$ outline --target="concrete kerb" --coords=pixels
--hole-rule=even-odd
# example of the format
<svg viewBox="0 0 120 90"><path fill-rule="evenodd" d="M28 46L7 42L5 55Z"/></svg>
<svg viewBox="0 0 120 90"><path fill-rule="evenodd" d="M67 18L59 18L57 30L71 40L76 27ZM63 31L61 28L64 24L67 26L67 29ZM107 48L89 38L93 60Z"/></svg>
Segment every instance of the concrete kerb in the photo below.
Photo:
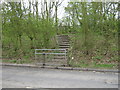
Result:
<svg viewBox="0 0 120 90"><path fill-rule="evenodd" d="M84 71L88 71L101 72L108 72L119 73L119 71L117 68L116 70L110 69L99 69L85 68L80 68L66 67L61 67L57 66L59 67L55 66L40 66L32 64L18 64L4 63L0 63L0 65L5 66L10 66L21 67L25 67L38 68L42 68L51 69L55 69L68 70L73 70Z"/></svg>

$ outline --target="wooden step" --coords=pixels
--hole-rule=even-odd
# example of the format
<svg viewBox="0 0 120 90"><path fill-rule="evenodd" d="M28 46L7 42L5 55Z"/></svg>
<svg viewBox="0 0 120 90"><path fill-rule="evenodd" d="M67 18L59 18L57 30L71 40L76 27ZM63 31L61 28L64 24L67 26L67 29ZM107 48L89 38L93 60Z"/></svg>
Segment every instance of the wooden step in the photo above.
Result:
<svg viewBox="0 0 120 90"><path fill-rule="evenodd" d="M66 47L70 47L70 45L59 45L59 47L61 47L65 46ZM63 51L62 50L62 52L63 52Z"/></svg>
<svg viewBox="0 0 120 90"><path fill-rule="evenodd" d="M57 35L59 48L64 49L66 49L66 52L70 47L70 39L68 35ZM64 52L63 50L62 52Z"/></svg>
<svg viewBox="0 0 120 90"><path fill-rule="evenodd" d="M70 42L70 40L62 39L58 39L59 42Z"/></svg>
<svg viewBox="0 0 120 90"><path fill-rule="evenodd" d="M59 37L70 37L67 35L56 35Z"/></svg>
<svg viewBox="0 0 120 90"><path fill-rule="evenodd" d="M61 60L63 61L59 60L53 60L50 62L62 63L67 63L67 60Z"/></svg>
<svg viewBox="0 0 120 90"><path fill-rule="evenodd" d="M70 38L68 37L56 37L59 39L66 39L70 40Z"/></svg>
<svg viewBox="0 0 120 90"><path fill-rule="evenodd" d="M48 61L45 62L52 62L57 61L55 62L59 61L57 62L63 62L67 60L64 59L52 59Z"/></svg>
<svg viewBox="0 0 120 90"><path fill-rule="evenodd" d="M70 44L61 44L63 43L59 44L61 46L70 46Z"/></svg>
<svg viewBox="0 0 120 90"><path fill-rule="evenodd" d="M70 45L70 41L59 41L59 43L69 43Z"/></svg>
<svg viewBox="0 0 120 90"><path fill-rule="evenodd" d="M70 44L59 44L59 46L70 46Z"/></svg>
<svg viewBox="0 0 120 90"><path fill-rule="evenodd" d="M66 37L58 36L58 38L65 38L69 39L69 37Z"/></svg>
<svg viewBox="0 0 120 90"><path fill-rule="evenodd" d="M55 57L52 59L65 59L67 57Z"/></svg>
<svg viewBox="0 0 120 90"><path fill-rule="evenodd" d="M70 48L70 46L59 46L59 48Z"/></svg>
<svg viewBox="0 0 120 90"><path fill-rule="evenodd" d="M63 40L61 41L64 42L69 42L71 41Z"/></svg>
<svg viewBox="0 0 120 90"><path fill-rule="evenodd" d="M71 40L69 38L65 38L59 37L58 39L67 40Z"/></svg>
<svg viewBox="0 0 120 90"><path fill-rule="evenodd" d="M62 42L59 44L71 44L68 42Z"/></svg>
<svg viewBox="0 0 120 90"><path fill-rule="evenodd" d="M65 40L63 41L60 42L66 42L70 43L70 41Z"/></svg>

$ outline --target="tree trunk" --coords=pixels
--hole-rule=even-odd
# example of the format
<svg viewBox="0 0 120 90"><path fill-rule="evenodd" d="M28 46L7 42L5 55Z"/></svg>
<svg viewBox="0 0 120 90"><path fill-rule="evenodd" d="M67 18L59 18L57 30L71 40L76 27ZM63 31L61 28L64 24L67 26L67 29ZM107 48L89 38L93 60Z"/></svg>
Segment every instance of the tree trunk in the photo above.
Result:
<svg viewBox="0 0 120 90"><path fill-rule="evenodd" d="M87 9L85 5L87 4L84 2L82 2L82 6L83 20L83 26L84 38L84 42L85 50L85 54L88 55L89 53L88 46L89 48L88 43L88 27L87 14Z"/></svg>
<svg viewBox="0 0 120 90"><path fill-rule="evenodd" d="M58 10L57 6L58 2L56 2L55 9L55 17L56 29L57 34L58 32L58 23L57 12L57 8Z"/></svg>

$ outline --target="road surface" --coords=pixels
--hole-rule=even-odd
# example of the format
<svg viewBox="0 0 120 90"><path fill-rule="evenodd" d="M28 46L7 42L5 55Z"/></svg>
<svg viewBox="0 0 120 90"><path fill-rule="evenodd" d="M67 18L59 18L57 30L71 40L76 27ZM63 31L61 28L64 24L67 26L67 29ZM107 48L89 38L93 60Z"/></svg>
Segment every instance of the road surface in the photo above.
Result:
<svg viewBox="0 0 120 90"><path fill-rule="evenodd" d="M37 68L21 67L3 66L2 69L2 88L118 88L118 73L114 73L108 72L107 73L99 72L81 71L66 70L48 69Z"/></svg>

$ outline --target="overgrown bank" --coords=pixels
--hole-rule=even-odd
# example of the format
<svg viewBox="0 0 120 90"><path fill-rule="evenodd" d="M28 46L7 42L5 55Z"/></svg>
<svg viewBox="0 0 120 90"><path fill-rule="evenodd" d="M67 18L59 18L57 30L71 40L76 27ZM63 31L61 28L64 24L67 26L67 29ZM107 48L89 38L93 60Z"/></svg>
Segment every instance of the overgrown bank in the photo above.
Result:
<svg viewBox="0 0 120 90"><path fill-rule="evenodd" d="M65 34L70 36L71 40L71 48L69 51L68 56L69 64L74 67L94 67L113 68L117 68L118 56L118 24L119 20L117 19L118 7L119 5L116 1L115 3L111 2L107 3L97 2L85 3L87 2L69 2L67 7L65 7L65 10L66 16L60 20L57 16L57 10L58 8L56 4L51 2L51 4L46 2L42 4L44 8L41 7L41 13L38 12L38 2L29 2L29 3L28 7L26 7L24 2L6 2L3 4L2 13L2 54L3 62L20 63L32 63L35 61L34 58L34 49L39 49L48 48L53 49L58 48L57 42L56 35L60 34ZM51 7L46 7L48 6L48 3ZM54 15L53 17L52 15L52 10ZM33 7L33 11L31 11L32 9ZM54 11L55 8L55 13Z"/></svg>

